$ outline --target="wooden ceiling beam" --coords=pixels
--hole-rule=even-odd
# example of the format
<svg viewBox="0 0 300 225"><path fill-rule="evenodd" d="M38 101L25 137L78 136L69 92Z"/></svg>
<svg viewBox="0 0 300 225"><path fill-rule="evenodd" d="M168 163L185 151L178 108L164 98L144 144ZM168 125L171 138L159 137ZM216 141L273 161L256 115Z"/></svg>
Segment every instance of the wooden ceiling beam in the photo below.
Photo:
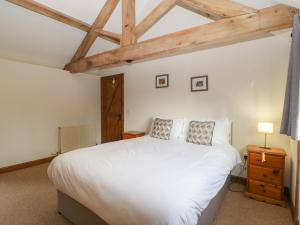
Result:
<svg viewBox="0 0 300 225"><path fill-rule="evenodd" d="M134 31L137 38L138 38L141 36L155 24L160 19L170 10L176 5L177 1L178 0L162 0L158 6L157 6L136 26Z"/></svg>
<svg viewBox="0 0 300 225"><path fill-rule="evenodd" d="M77 19L62 13L49 7L39 3L33 0L5 0L7 1L14 4L35 12L42 15L46 16L63 23L82 30L86 32L90 31L91 25L88 24Z"/></svg>
<svg viewBox="0 0 300 225"><path fill-rule="evenodd" d="M108 31L101 29L97 28L99 29L95 29L95 34L96 32L98 36L109 41L114 43L120 45L120 43L121 35L113 32Z"/></svg>
<svg viewBox="0 0 300 225"><path fill-rule="evenodd" d="M266 8L254 13L223 19L207 24L155 38L132 45L123 47L88 57L73 63L66 66L66 70L67 70L73 73L82 72L95 68L103 68L141 60L150 59L183 53L204 49L212 48L255 38L266 34L273 31L291 27L293 23L293 16L299 10L285 5L277 5L275 6Z"/></svg>
<svg viewBox="0 0 300 225"><path fill-rule="evenodd" d="M117 5L119 1L120 0L107 0L100 12L95 21L80 45L72 59L71 62L74 62L84 57L88 52L91 47L95 41L98 35L95 31L97 29L101 29L105 26L107 22Z"/></svg>
<svg viewBox="0 0 300 225"><path fill-rule="evenodd" d="M5 0L16 5L20 6L29 10L48 17L63 23L79 29L83 31L87 32L93 27L89 24L72 17L69 16L51 8L42 4L36 2L32 0ZM116 34L112 32L105 31L101 29L97 29L99 30L95 30L98 36L102 38L117 44L120 44L120 35Z"/></svg>
<svg viewBox="0 0 300 225"><path fill-rule="evenodd" d="M256 12L257 10L236 2L231 0L178 0L179 5L192 10L193 11L197 12L203 16L207 17L214 20L237 16Z"/></svg>
<svg viewBox="0 0 300 225"><path fill-rule="evenodd" d="M121 46L131 45L132 44L136 43L136 39L134 31L135 25L135 0L122 0L122 29L121 42Z"/></svg>

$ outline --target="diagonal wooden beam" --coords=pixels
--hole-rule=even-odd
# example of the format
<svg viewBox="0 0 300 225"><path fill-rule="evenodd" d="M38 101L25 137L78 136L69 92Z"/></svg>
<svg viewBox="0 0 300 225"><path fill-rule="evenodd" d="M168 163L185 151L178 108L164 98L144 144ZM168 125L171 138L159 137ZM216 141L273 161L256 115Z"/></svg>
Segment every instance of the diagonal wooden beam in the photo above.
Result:
<svg viewBox="0 0 300 225"><path fill-rule="evenodd" d="M121 45L120 44L121 35L120 35L116 33L112 32L97 28L96 30L95 28L95 34L96 32L98 36L102 38L112 42L116 44L117 44Z"/></svg>
<svg viewBox="0 0 300 225"><path fill-rule="evenodd" d="M136 40L134 32L135 22L135 0L122 0L122 27L121 46L123 46L130 45L136 43Z"/></svg>
<svg viewBox="0 0 300 225"><path fill-rule="evenodd" d="M178 0L178 4L182 6L197 12L202 15L214 20L216 20L224 18L237 16L256 12L257 10L231 0Z"/></svg>
<svg viewBox="0 0 300 225"><path fill-rule="evenodd" d="M63 23L82 30L83 31L87 32L91 29L91 25L77 19L69 16L51 8L42 4L36 2L32 0L5 0L7 1L37 13L48 17ZM101 29L95 31L99 37L105 39L114 43L120 44L120 35L116 34L112 32L104 31Z"/></svg>
<svg viewBox="0 0 300 225"><path fill-rule="evenodd" d="M73 62L82 58L85 56L95 41L97 37L97 32L96 34L95 29L102 29L105 25L116 7L119 1L120 0L107 0L96 19L91 28L88 32L72 59L71 62Z"/></svg>
<svg viewBox="0 0 300 225"><path fill-rule="evenodd" d="M5 0L7 1L14 4L22 7L35 12L42 15L49 17L53 19L71 26L82 30L86 32L90 30L91 26L88 24L77 19L62 13L49 7L32 0Z"/></svg>
<svg viewBox="0 0 300 225"><path fill-rule="evenodd" d="M176 5L177 1L178 0L162 0L159 4L158 6L157 6L136 26L134 31L137 38L141 36L149 29L161 18L170 10Z"/></svg>
<svg viewBox="0 0 300 225"><path fill-rule="evenodd" d="M161 57L183 53L198 50L212 48L247 40L261 36L273 31L291 27L293 23L293 16L299 10L285 5L277 5L272 7L266 8L254 13L219 20L214 22L156 38L128 46L101 53L78 61L67 66L65 69L73 73L83 72L93 68L105 68L111 66L118 65L130 62Z"/></svg>

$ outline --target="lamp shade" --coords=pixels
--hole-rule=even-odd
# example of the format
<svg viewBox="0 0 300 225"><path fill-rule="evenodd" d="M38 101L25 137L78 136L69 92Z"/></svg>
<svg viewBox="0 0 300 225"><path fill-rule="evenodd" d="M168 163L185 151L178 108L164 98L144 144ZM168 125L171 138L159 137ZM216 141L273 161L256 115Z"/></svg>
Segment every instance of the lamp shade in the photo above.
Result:
<svg viewBox="0 0 300 225"><path fill-rule="evenodd" d="M259 122L258 125L258 132L262 133L266 133L270 134L273 133L273 128L274 130L273 125L273 123L267 122Z"/></svg>

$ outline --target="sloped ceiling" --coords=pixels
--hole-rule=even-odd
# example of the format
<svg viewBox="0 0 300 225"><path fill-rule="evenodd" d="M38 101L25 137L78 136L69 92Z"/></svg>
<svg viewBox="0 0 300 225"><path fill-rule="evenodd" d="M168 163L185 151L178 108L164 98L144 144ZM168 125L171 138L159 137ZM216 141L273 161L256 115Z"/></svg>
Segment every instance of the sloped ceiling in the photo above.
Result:
<svg viewBox="0 0 300 225"><path fill-rule="evenodd" d="M0 4L0 57L35 64L58 68L62 68L68 63L80 44L86 33L82 31L25 9L2 0ZM176 6L148 31L142 36L140 40L144 40L161 35L210 22L210 20L183 8ZM79 19L90 24L92 24L106 0L36 0L41 3L75 18ZM241 3L258 9L281 3L288 4L300 8L300 0L237 0ZM161 0L136 0L136 18L138 24ZM121 4L119 4L105 27L106 30L121 33ZM87 55L91 55L118 47L117 45L102 39L98 38Z"/></svg>

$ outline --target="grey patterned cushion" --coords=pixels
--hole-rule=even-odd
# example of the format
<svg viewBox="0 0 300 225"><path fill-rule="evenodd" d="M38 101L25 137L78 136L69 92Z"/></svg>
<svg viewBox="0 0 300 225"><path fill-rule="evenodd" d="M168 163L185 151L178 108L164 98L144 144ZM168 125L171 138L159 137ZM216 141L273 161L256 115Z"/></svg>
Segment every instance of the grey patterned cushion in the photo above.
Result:
<svg viewBox="0 0 300 225"><path fill-rule="evenodd" d="M189 125L189 127L188 136L186 141L191 143L203 145L211 145L212 141L213 133L215 125L215 122L213 121L208 121L204 122L198 121L191 121Z"/></svg>
<svg viewBox="0 0 300 225"><path fill-rule="evenodd" d="M170 138L170 135L173 123L173 120L168 120L156 118L154 121L153 128L150 136L156 138L167 140Z"/></svg>

